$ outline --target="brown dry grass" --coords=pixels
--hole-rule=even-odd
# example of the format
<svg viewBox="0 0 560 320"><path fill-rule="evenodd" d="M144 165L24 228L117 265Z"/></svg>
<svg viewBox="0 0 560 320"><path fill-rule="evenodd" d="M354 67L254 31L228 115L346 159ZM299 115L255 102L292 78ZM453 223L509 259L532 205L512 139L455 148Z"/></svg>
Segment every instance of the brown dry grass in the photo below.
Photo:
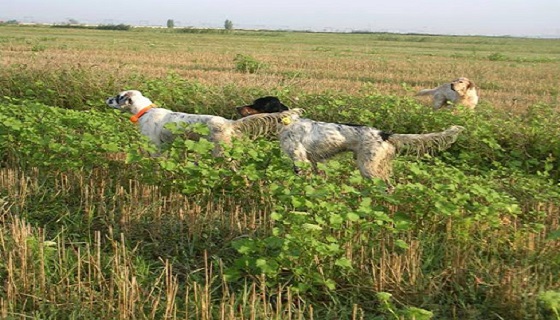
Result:
<svg viewBox="0 0 560 320"><path fill-rule="evenodd" d="M161 260L162 268L155 274L147 275L149 264L142 270L139 233L153 240L167 238L172 224L179 223L190 228L174 231L183 243L215 229L230 230L232 239L269 222L261 217L267 210L254 204L247 204L254 210L241 210L240 206L227 203L208 203L204 205L197 201L178 194L163 195L157 187L145 186L134 180L122 185L107 177L106 172L94 172L88 180L80 175L59 175L54 181L59 202L66 198L79 200L85 219L95 219L94 227L103 231L92 231L91 240L86 243L61 235L55 239L46 239L44 229L32 225L19 216L32 209L34 197L50 197L51 192L38 183L42 172L34 170L27 174L18 170L2 168L0 172L0 185L6 198L0 198L0 277L3 283L0 292L0 317L4 319L24 317L33 314L48 313L66 317L106 319L242 319L247 318L304 319L313 309L301 300L295 305L281 301L294 301L291 291L266 292L261 279L249 284L242 290L231 292L222 272L214 274L215 270L222 270L223 266L214 266L207 252L203 252L203 261L196 261L197 268ZM269 294L288 295L271 308ZM74 213L59 209L61 224ZM154 219L150 225L139 226L140 220L148 215ZM107 187L116 195L111 199L103 199ZM139 240L132 250L126 243L130 238ZM220 288L221 292L216 296L215 288ZM53 208L44 207L45 214ZM165 248L161 247L160 253L165 255ZM119 232L112 227L118 226Z"/></svg>
<svg viewBox="0 0 560 320"><path fill-rule="evenodd" d="M419 89L433 87L460 76L470 77L480 88L481 102L506 110L521 111L538 102L558 106L560 63L560 40L475 37L453 37L412 35L268 33L238 31L231 34L197 34L139 30L129 32L18 27L1 27L0 32L0 46L3 67L22 63L31 68L45 72L51 69L70 67L92 68L103 73L116 74L124 78L129 74L135 73L148 77L163 77L171 72L206 85L219 86L257 87L272 92L290 89L295 97L299 93L319 93L327 91L339 91L351 94L364 91L390 95L411 96ZM236 70L234 60L237 54L248 55L268 66L256 74L243 73Z"/></svg>
<svg viewBox="0 0 560 320"><path fill-rule="evenodd" d="M60 174L54 177L35 169L25 173L18 169L2 168L0 172L0 185L4 198L0 198L0 268L4 286L0 299L0 317L25 317L34 308L45 314L63 314L104 319L160 318L165 319L313 319L313 303L301 300L288 289L269 290L264 285L264 279L253 278L242 290L231 288L225 279L223 268L212 255L222 255L210 247L202 252L189 252L188 255L202 255L203 259L187 265L162 258L183 255L173 250L180 246L189 248L189 243L200 242L215 231L226 241L270 229L270 209L258 203L248 203L246 197L242 206L231 199L221 202L202 202L198 199L175 193L164 193L157 187L144 185L135 180L116 180L103 170L88 173L88 180L81 174ZM363 285L353 286L354 290L390 292L400 297L414 297L412 301L402 300L402 304L418 304L423 291L432 298L439 296L442 302L451 291L460 296L452 298L472 302L472 307L456 306L457 310L447 310L449 318L460 319L472 311L471 319L482 319L485 315L468 296L483 293L487 300L494 302L493 309L507 311L508 306L517 305L522 309L535 310L535 305L523 295L539 293L541 283L558 283L551 275L548 259L555 256L556 242L545 240L546 230L534 233L523 231L524 225L516 221L505 221L500 229L492 228L484 221L468 224L455 224L451 219L434 216L439 221L423 221L428 226L425 230L399 236L411 245L404 251L396 247L392 234L375 235L376 246L371 247L372 236L364 232L356 232L354 241L347 243L346 257L353 262ZM36 208L35 202L41 203L46 216L56 216L59 222L69 226L91 224L91 241L74 241L68 231L51 240L45 237L45 230L34 226L19 217ZM553 229L559 226L558 207L549 203L545 208L537 202L532 210L543 210L549 217L546 225ZM373 309L374 302L354 306L351 319L364 319L364 309ZM148 270L150 263L145 258L147 248L159 254L158 267ZM430 234L440 234L442 241L428 245L419 243L430 239ZM430 266L431 259L446 261L447 266ZM511 233L516 233L515 243L507 243ZM507 252L507 256L500 259L494 252ZM509 257L519 257L517 262L503 261ZM83 222L77 221L76 211L81 212ZM438 310L438 306L424 305L425 308ZM270 296L277 297L276 303L271 303ZM445 228L430 229L439 225Z"/></svg>

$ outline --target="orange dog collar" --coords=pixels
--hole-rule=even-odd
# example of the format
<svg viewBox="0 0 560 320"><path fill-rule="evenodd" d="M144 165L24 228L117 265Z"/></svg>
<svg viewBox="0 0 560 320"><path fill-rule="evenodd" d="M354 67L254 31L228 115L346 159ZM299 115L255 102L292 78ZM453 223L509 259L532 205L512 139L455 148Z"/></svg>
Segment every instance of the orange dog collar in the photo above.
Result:
<svg viewBox="0 0 560 320"><path fill-rule="evenodd" d="M148 111L156 105L152 104L142 109L136 114L130 117L130 121L134 123L138 122L139 119Z"/></svg>

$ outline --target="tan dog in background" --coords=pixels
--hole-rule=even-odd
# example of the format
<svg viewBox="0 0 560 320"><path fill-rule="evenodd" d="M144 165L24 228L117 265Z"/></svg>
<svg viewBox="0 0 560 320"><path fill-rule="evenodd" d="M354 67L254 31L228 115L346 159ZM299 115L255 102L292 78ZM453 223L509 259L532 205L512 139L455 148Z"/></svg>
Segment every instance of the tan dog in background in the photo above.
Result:
<svg viewBox="0 0 560 320"><path fill-rule="evenodd" d="M476 87L474 82L465 77L461 77L450 82L443 84L436 88L432 89L425 89L420 91L415 95L420 96L430 95L433 96L433 106L435 110L445 106L450 105L448 104L462 105L472 110L476 107L479 98Z"/></svg>

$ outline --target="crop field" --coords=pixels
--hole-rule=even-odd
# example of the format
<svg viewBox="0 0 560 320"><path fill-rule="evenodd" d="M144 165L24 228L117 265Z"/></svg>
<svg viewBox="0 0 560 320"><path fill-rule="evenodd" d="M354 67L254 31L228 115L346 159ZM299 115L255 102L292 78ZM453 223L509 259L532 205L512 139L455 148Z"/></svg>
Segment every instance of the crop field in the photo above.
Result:
<svg viewBox="0 0 560 320"><path fill-rule="evenodd" d="M0 319L507 319L560 319L560 40L499 37L374 34L343 34L263 31L132 28L125 30L0 25ZM178 111L236 117L235 108L267 94L277 96L288 106L306 109L306 117L322 121L365 124L392 133L426 133L461 124L466 129L450 149L430 155L400 155L393 161L392 193L382 180L361 178L351 155L343 154L319 165L320 173L296 175L274 138L241 137L225 149L225 157L211 157L211 143L178 138L157 157L148 156L152 147L125 115L106 106L104 99L126 89L138 89L160 106ZM464 75L478 84L481 100L475 111L456 108L433 111L428 98L413 96L420 89L431 88Z"/></svg>

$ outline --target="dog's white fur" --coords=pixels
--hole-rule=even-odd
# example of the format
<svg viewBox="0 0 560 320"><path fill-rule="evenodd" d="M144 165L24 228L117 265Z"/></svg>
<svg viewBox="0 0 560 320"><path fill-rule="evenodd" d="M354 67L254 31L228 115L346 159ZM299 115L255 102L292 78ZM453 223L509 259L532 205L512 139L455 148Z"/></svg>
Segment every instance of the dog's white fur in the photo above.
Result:
<svg viewBox="0 0 560 320"><path fill-rule="evenodd" d="M472 110L475 108L478 103L479 98L475 83L474 82L465 77L461 77L449 82L441 85L433 89L425 89L420 91L415 95L420 96L430 95L433 96L433 106L435 110L449 105L448 104L462 105Z"/></svg>
<svg viewBox="0 0 560 320"><path fill-rule="evenodd" d="M203 124L209 127L210 133L205 138L217 145L213 151L213 156L219 156L223 153L220 143L230 143L232 138L240 134L245 133L256 135L262 130L259 123L265 118L270 118L270 115L263 114L251 116L237 120L230 120L219 116L191 114L176 112L167 109L156 107L150 109L138 119L137 124L141 133L149 138L159 149L163 143L172 141L174 136L165 126L170 123ZM129 112L136 116L143 108L153 105L152 101L137 90L129 90L121 92L114 97L111 97L106 100L107 105L113 108ZM200 136L193 134L188 134L189 139L197 140ZM286 111L286 114L297 113L302 112L301 108L293 111Z"/></svg>
<svg viewBox="0 0 560 320"><path fill-rule="evenodd" d="M357 165L363 177L368 178L378 177L388 182L392 169L391 162L395 154L404 150L420 153L431 152L445 149L455 142L458 135L464 128L460 126L453 126L442 132L423 134L388 134L374 128L365 126L329 123L316 121L304 118L300 118L300 114L291 114L283 119L279 134L281 148L296 164L298 161L311 163L316 168L316 163L327 159L341 152L349 151L354 153ZM297 173L299 168L295 167Z"/></svg>

